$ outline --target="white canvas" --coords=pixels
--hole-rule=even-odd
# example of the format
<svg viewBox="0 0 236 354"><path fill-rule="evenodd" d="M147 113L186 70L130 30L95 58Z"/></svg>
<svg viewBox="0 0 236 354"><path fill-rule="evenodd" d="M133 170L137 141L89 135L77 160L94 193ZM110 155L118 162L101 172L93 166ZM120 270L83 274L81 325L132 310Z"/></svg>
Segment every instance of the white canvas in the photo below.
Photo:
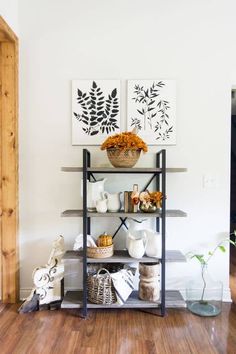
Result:
<svg viewBox="0 0 236 354"><path fill-rule="evenodd" d="M120 80L72 80L72 145L100 145L108 135L119 133L120 129Z"/></svg>
<svg viewBox="0 0 236 354"><path fill-rule="evenodd" d="M130 132L135 126L138 130L138 134L148 145L172 145L176 144L176 86L175 81L171 80L128 80L128 105L127 128Z"/></svg>

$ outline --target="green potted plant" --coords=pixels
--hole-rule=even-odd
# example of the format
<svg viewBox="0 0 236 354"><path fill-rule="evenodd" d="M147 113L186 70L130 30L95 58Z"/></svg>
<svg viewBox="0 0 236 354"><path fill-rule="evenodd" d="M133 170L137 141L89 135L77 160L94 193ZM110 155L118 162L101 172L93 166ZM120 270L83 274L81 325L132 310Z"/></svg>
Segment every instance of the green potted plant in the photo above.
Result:
<svg viewBox="0 0 236 354"><path fill-rule="evenodd" d="M217 252L217 251L226 252L224 244L229 242L231 244L236 247L236 229L230 236L234 235L234 241L229 238L231 237L225 239L218 243L214 249L206 254L198 254L190 252L188 255L191 259L196 259L199 263L201 267L200 279L195 279L188 284L186 294L187 292L187 308L193 313L205 317L214 316L218 315L221 311L223 288L222 282L214 280L208 273L208 266L209 262L212 258Z"/></svg>

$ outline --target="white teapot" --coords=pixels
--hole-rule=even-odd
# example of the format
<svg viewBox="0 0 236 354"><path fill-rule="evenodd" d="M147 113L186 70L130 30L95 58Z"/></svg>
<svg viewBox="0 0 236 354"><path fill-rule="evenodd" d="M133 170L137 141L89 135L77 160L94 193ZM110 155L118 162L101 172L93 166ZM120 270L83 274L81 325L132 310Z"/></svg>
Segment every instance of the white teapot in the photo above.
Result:
<svg viewBox="0 0 236 354"><path fill-rule="evenodd" d="M107 206L108 212L117 212L121 209L121 205L120 196L122 192L114 193L113 194L106 192L103 193L103 198L106 198L107 200Z"/></svg>
<svg viewBox="0 0 236 354"><path fill-rule="evenodd" d="M91 181L87 180L87 207L88 211L96 211L96 201L102 198L103 198L104 187L105 181L108 179L106 178L96 181ZM81 182L81 195L83 198L83 179Z"/></svg>
<svg viewBox="0 0 236 354"><path fill-rule="evenodd" d="M144 235L142 236L138 236L138 237L133 235L128 232L128 252L131 257L139 259L142 258L145 252L146 246L146 240Z"/></svg>

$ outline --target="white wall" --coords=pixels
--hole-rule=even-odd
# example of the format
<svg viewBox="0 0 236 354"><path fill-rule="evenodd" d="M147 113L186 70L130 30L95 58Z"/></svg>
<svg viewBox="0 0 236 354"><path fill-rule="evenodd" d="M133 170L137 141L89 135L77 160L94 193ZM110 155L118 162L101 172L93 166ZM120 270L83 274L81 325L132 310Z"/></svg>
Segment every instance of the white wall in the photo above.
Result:
<svg viewBox="0 0 236 354"><path fill-rule="evenodd" d="M236 30L235 14L236 2L227 0L191 0L167 1L153 0L122 0L118 1L104 0L50 0L33 1L21 0L19 9L20 44L20 219L21 290L27 289L32 286L31 275L33 268L47 261L52 241L59 234L64 235L67 248L71 248L75 237L82 229L82 221L75 218L60 218L60 212L66 209L81 207L79 175L60 172L60 167L82 165L82 146L71 146L71 79L120 79L122 83L122 114L125 121L126 103L126 79L175 79L177 83L177 146L167 146L167 164L171 167L188 167L188 173L168 176L167 198L167 208L178 208L187 212L189 217L182 219L167 219L167 246L171 249L179 249L184 252L208 250L220 239L229 233L229 206L230 112L231 86L236 83L235 48L232 37ZM184 289L187 277L197 274L198 266L194 260L187 264L170 264L167 269L168 287ZM211 261L210 269L224 282L226 299L228 294L229 263L228 254L220 254ZM124 183L117 179L107 188L119 190L130 188L135 181L142 182L134 177L131 181ZM160 147L151 147L149 153L139 161L139 166L148 166L154 162L154 153ZM214 178L218 186L204 190L202 182L204 174ZM93 163L107 162L105 154L96 147L89 148L99 160ZM93 230L103 231L104 226L93 222ZM108 231L114 227L109 223Z"/></svg>
<svg viewBox="0 0 236 354"><path fill-rule="evenodd" d="M8 24L15 33L16 34L18 34L18 0L0 0L0 14Z"/></svg>

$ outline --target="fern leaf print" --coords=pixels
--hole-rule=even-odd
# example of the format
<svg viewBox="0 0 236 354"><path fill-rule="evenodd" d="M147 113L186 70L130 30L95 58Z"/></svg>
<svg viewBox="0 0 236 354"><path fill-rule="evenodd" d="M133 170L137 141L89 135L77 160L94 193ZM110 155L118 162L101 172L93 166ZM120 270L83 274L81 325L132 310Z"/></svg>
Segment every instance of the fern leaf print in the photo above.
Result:
<svg viewBox="0 0 236 354"><path fill-rule="evenodd" d="M116 80L74 80L72 83L72 145L94 145L101 144L105 137L111 133L118 133L120 129L120 82Z"/></svg>

